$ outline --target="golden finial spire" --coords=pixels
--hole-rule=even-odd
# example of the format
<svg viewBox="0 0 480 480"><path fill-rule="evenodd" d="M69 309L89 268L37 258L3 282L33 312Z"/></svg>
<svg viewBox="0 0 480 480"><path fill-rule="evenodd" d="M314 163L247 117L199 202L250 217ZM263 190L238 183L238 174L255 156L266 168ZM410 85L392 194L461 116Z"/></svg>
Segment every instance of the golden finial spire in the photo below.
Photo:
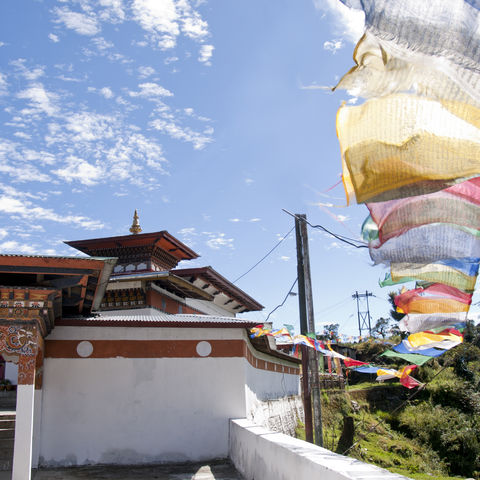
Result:
<svg viewBox="0 0 480 480"><path fill-rule="evenodd" d="M142 230L139 223L139 218L137 212L137 211L135 208L132 225L129 230L132 234L137 234L141 232Z"/></svg>

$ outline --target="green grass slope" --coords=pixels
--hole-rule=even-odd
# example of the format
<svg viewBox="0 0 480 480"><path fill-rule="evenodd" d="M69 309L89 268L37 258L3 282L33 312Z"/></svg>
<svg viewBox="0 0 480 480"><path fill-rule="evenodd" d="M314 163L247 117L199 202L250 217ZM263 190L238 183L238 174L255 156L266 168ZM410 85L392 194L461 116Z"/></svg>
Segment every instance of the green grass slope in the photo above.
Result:
<svg viewBox="0 0 480 480"><path fill-rule="evenodd" d="M480 327L471 326L465 333L465 343L418 369L414 376L426 385L418 391L407 389L395 382L379 384L370 376L352 376L346 391L322 391L322 415L325 447L414 479L433 479L440 480L466 478L480 479ZM379 348L371 345L359 344L359 356L363 360L386 364L378 360ZM348 429L344 431L344 424L351 423L353 418L354 434ZM392 362L388 364L395 368L405 364ZM302 428L298 433L302 437Z"/></svg>

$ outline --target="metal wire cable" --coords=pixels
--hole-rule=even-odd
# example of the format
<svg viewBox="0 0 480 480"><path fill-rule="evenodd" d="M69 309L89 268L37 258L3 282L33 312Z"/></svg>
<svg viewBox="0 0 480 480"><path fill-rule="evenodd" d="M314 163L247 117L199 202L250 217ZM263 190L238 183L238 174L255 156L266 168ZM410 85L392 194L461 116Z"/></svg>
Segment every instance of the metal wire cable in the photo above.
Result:
<svg viewBox="0 0 480 480"><path fill-rule="evenodd" d="M267 322L271 314L273 314L276 310L284 305L288 297L292 291L298 280L298 277L297 277L292 285L290 289L286 295L282 303L276 306L268 315L265 321L266 322Z"/></svg>
<svg viewBox="0 0 480 480"><path fill-rule="evenodd" d="M316 229L320 229L324 231L338 240L356 248L368 248L368 245L364 242L359 241L348 237L333 233L323 226L321 225L314 225L304 218L302 218L295 214L293 214L285 209L281 209L286 213L290 215L295 218L305 222L311 227ZM354 242L361 244L359 245L352 242Z"/></svg>
<svg viewBox="0 0 480 480"><path fill-rule="evenodd" d="M248 270L247 271L232 282L234 284L239 280L249 273L251 271L270 255L290 234L294 229L296 227L292 227L289 232L285 235L283 237L280 241L278 241L276 245L263 257L254 265Z"/></svg>

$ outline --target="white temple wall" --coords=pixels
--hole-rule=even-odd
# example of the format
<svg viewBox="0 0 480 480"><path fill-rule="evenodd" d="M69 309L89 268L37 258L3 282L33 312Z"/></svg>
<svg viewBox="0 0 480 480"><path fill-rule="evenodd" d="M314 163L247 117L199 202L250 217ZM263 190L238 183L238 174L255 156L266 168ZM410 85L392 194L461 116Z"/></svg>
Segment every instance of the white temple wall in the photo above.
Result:
<svg viewBox="0 0 480 480"><path fill-rule="evenodd" d="M197 461L228 456L229 419L246 417L250 407L257 401L298 393L298 376L292 363L255 351L249 346L245 330L237 328L157 328L107 327L56 327L46 342L41 410L40 429L38 440L39 466L58 466L102 463L127 464Z"/></svg>
<svg viewBox="0 0 480 480"><path fill-rule="evenodd" d="M140 463L190 461L228 456L228 418L244 415L245 407L242 385L238 380L244 373L241 359L216 359L210 358L194 359L112 358L108 359L46 359L45 366L43 410L40 455L40 465L76 465L96 463L132 464Z"/></svg>
<svg viewBox="0 0 480 480"><path fill-rule="evenodd" d="M300 398L300 378L298 374L289 373L291 369L291 363L276 359L277 363L273 364L274 371L256 368L261 361L268 359L270 365L273 357L251 350L255 358L250 362L246 362L246 381L245 385L246 407L246 418L258 424L280 432L294 435L298 420L303 420L303 411Z"/></svg>

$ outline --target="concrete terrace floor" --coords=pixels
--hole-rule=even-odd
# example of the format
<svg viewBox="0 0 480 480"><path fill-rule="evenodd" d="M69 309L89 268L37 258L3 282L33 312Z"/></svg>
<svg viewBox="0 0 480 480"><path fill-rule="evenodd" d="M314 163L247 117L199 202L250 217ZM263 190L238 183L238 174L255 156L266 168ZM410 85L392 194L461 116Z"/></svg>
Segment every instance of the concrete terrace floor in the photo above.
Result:
<svg viewBox="0 0 480 480"><path fill-rule="evenodd" d="M142 466L87 466L53 469L32 470L32 480L75 480L79 479L100 480L108 479L117 480L234 480L242 480L243 478L227 460L193 464L158 465ZM11 472L0 472L0 480L10 480L11 476Z"/></svg>

